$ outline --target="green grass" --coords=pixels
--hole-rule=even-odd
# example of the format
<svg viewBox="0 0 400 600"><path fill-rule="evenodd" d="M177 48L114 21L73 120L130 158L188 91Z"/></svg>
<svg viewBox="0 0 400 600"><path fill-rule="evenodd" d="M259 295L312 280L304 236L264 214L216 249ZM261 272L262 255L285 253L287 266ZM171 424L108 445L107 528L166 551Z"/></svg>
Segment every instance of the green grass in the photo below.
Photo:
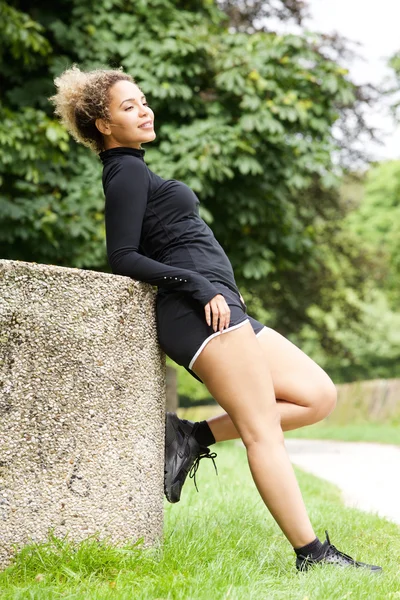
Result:
<svg viewBox="0 0 400 600"><path fill-rule="evenodd" d="M400 445L400 426L395 424L375 423L368 422L364 423L360 423L344 424L340 425L327 422L321 422L313 425L290 431L285 433L285 437L292 438L321 439L348 441L376 442L381 443Z"/></svg>
<svg viewBox="0 0 400 600"><path fill-rule="evenodd" d="M305 574L295 571L295 554L262 502L251 478L244 449L235 441L216 445L219 476L215 475L212 462L203 460L197 478L199 494L191 481L186 482L180 504L171 505L166 502L164 540L158 547L144 550L134 545L118 548L97 542L93 538L78 545L55 539L46 545L25 547L17 557L15 564L0 574L0 596L2 600L15 599L140 600L339 600L387 600L400 597L399 557L400 553L400 527L384 519L342 506L337 487L296 469L300 485L317 535L324 540L324 530L328 529L332 542L340 549L358 559L383 565L385 572L379 575L352 569L342 569L328 565L320 566Z"/></svg>

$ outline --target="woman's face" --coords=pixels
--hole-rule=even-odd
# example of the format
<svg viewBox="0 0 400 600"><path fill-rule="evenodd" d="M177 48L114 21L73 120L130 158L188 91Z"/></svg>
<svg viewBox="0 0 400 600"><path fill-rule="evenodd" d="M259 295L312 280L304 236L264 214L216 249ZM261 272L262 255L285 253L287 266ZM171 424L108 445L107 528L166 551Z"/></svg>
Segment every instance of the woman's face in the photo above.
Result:
<svg viewBox="0 0 400 600"><path fill-rule="evenodd" d="M110 118L110 122L100 119L96 119L96 125L103 135L104 139L105 149L122 146L136 148L140 149L140 144L152 141L157 137L154 130L154 113L146 103L146 99L143 93L137 85L128 81L122 80L115 83L110 89L110 103L109 108Z"/></svg>

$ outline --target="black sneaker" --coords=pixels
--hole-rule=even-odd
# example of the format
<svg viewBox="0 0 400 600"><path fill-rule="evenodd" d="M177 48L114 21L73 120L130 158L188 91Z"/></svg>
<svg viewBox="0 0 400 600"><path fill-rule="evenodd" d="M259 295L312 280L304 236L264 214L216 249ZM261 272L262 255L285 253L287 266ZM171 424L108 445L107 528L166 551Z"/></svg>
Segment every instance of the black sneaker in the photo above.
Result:
<svg viewBox="0 0 400 600"><path fill-rule="evenodd" d="M296 568L300 571L307 571L308 568L318 563L328 563L343 567L359 567L367 569L373 572L381 572L383 568L356 561L348 555L338 550L335 546L331 544L327 531L325 531L326 535L326 539L323 543L323 549L324 553L321 557L316 559L306 556L299 555L296 559Z"/></svg>
<svg viewBox="0 0 400 600"><path fill-rule="evenodd" d="M175 413L167 412L166 417L164 481L164 490L167 500L172 503L176 503L180 500L181 490L188 474L194 481L197 491L198 491L195 477L199 465L199 461L203 458L212 458L217 475L217 470L214 459L217 455L215 452L211 453L209 448L198 443L193 434L196 424L186 420L180 420Z"/></svg>

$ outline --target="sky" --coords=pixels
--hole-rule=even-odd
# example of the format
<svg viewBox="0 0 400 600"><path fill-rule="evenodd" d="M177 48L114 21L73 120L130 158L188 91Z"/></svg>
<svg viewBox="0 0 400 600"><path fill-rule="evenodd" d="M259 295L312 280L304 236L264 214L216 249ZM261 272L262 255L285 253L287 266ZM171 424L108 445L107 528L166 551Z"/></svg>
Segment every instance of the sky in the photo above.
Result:
<svg viewBox="0 0 400 600"><path fill-rule="evenodd" d="M400 49L400 37L399 33L400 17L400 0L321 0L308 0L310 18L305 20L304 25L307 29L328 33L336 32L352 41L361 43L355 48L362 59L355 59L350 63L342 63L349 69L351 79L358 84L366 83L381 84L387 78L391 77L391 73L386 64L388 58ZM400 126L395 124L389 115L388 102L382 99L373 111L367 111L368 122L379 129L379 137L384 142L382 146L378 145L371 145L370 150L374 160L400 159ZM284 31L295 30L290 26L284 26Z"/></svg>

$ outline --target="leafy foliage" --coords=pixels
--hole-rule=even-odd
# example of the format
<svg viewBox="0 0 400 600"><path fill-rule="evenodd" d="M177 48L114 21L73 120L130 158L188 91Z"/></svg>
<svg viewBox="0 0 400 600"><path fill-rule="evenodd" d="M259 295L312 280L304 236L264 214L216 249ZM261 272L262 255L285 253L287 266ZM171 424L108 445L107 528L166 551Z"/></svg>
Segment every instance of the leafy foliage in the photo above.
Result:
<svg viewBox="0 0 400 600"><path fill-rule="evenodd" d="M374 282L377 287L385 289L393 309L398 309L400 305L400 295L398 283L400 279L400 249L399 245L400 233L400 161L389 161L375 165L370 169L365 178L365 185L364 196L359 206L347 216L347 224L368 246L371 253L376 257L377 267L373 273Z"/></svg>
<svg viewBox="0 0 400 600"><path fill-rule="evenodd" d="M41 0L32 5L18 0L0 1L3 44L1 48L0 81L3 91L0 132L0 252L3 257L109 271L105 255L100 161L70 140L53 115L47 99L54 91L53 78L75 61L83 69L122 65L143 88L155 113L157 140L146 148L146 162L160 176L183 180L200 196L202 217L209 223L232 262L239 285L252 314L286 334L298 332L308 323L329 353L345 351L315 307L339 306L338 327L350 327L357 318L357 304L348 290L357 283L357 293L362 298L364 259L339 228L341 213L335 191L338 181L331 158L335 144L331 132L341 110L355 103L356 89L342 67L319 52L322 40L317 34L281 35L266 31L231 30L228 17L214 0L173 1L169 0L106 0L98 4L90 0L62 0L53 6ZM284 2L281 7L300 20L302 2Z"/></svg>
<svg viewBox="0 0 400 600"><path fill-rule="evenodd" d="M390 161L375 165L364 175L353 174L347 177L342 192L342 204L346 205L347 214L342 221L342 232L349 239L353 240L353 247L358 254L363 253L369 272L354 260L354 255L349 254L350 263L346 267L346 281L353 284L348 287L335 285L335 293L341 290L350 295L345 305L337 299L330 310L322 304L307 309L312 312L314 321L321 319L331 331L331 335L341 347L347 350L343 353L330 353L313 328L308 325L303 326L300 333L303 349L311 354L338 381L350 381L362 379L397 377L400 357L400 324L399 313L400 297L398 287L400 273L399 269L400 183L400 161ZM348 313L346 319L352 322L351 328L344 327L341 319L343 306ZM359 285L363 285L365 289L363 298L357 293ZM348 278L352 268L359 281ZM356 309L357 319L348 308L353 305ZM351 248L347 240L346 249Z"/></svg>
<svg viewBox="0 0 400 600"><path fill-rule="evenodd" d="M389 65L393 71L395 78L396 84L393 89L390 89L389 92L392 96L392 104L393 112L399 119L400 111L399 113L400 105L400 51L393 55L389 61Z"/></svg>
<svg viewBox="0 0 400 600"><path fill-rule="evenodd" d="M307 3L302 0L282 0L265 2L265 0L253 0L249 2L245 0L218 0L218 5L229 16L229 25L237 31L252 32L260 27L257 23L267 23L270 18L276 18L282 21L293 21L299 25L303 18L307 16Z"/></svg>

